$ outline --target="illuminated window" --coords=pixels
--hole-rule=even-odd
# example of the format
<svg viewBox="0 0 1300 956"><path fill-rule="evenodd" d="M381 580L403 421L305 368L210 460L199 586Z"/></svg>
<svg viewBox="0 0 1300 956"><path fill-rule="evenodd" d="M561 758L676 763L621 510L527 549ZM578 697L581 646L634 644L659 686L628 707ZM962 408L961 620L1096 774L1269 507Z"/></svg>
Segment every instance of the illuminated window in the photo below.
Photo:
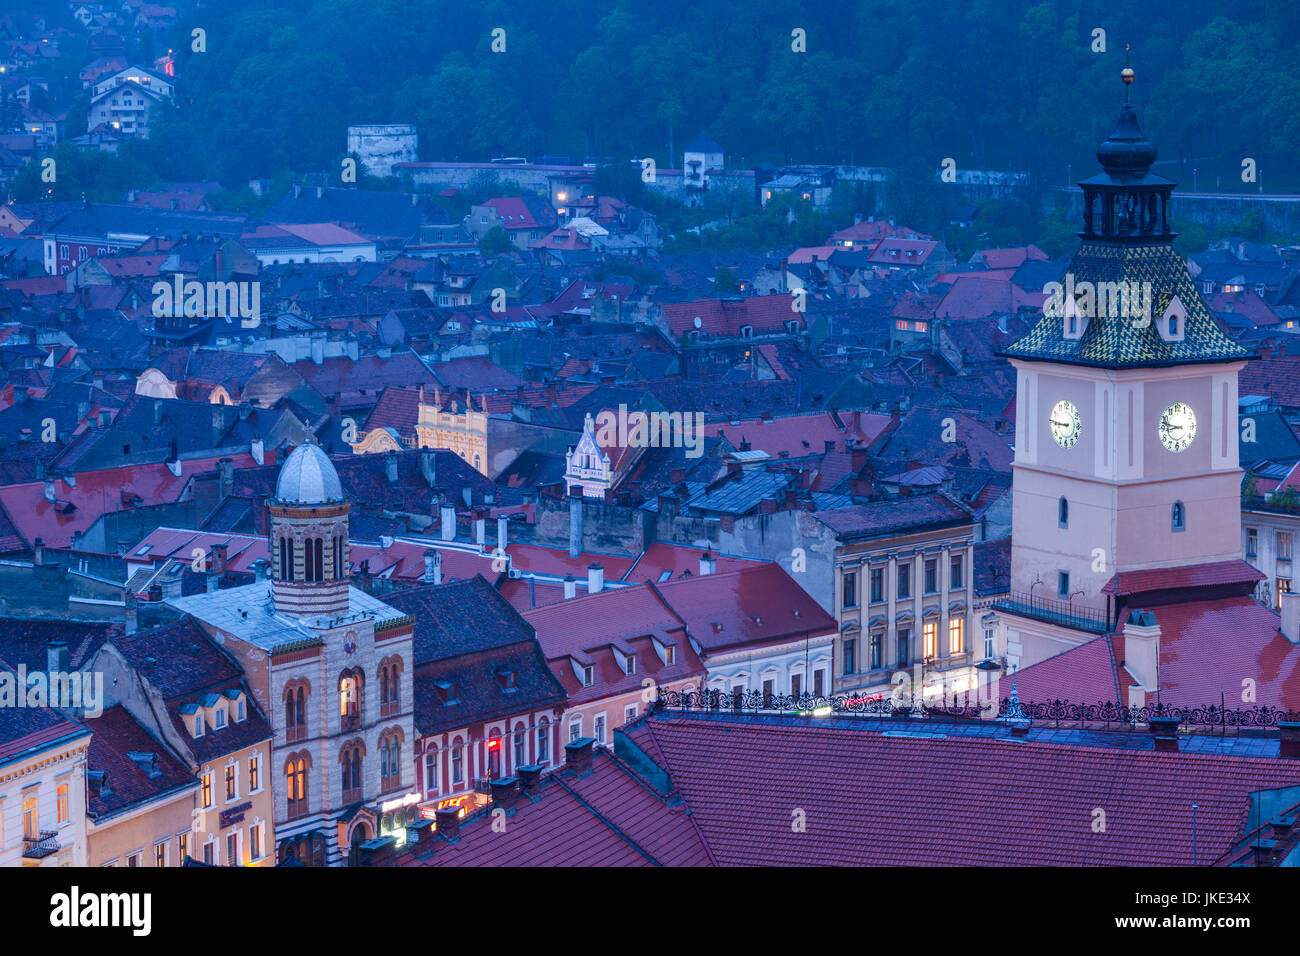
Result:
<svg viewBox="0 0 1300 956"><path fill-rule="evenodd" d="M923 656L926 661L933 659L937 654L937 622L931 622L923 623Z"/></svg>
<svg viewBox="0 0 1300 956"><path fill-rule="evenodd" d="M248 764L249 793L256 793L259 789L260 763L259 757L255 756L250 756Z"/></svg>
<svg viewBox="0 0 1300 956"><path fill-rule="evenodd" d="M915 325L915 331L920 332L926 332L928 329L928 323L923 321L917 321Z"/></svg>
<svg viewBox="0 0 1300 956"><path fill-rule="evenodd" d="M341 679L339 687L340 715L344 717L357 715L359 711L359 682L354 676L346 676Z"/></svg>
<svg viewBox="0 0 1300 956"><path fill-rule="evenodd" d="M165 841L155 845L155 866L160 868L167 866L167 844Z"/></svg>
<svg viewBox="0 0 1300 956"><path fill-rule="evenodd" d="M910 325L909 321L902 319L898 319L896 322L896 329L902 331L910 331Z"/></svg>
<svg viewBox="0 0 1300 956"><path fill-rule="evenodd" d="M237 767L234 763L225 767L225 798L227 801L232 800L237 796Z"/></svg>
<svg viewBox="0 0 1300 956"><path fill-rule="evenodd" d="M58 785L56 793L56 822L61 825L68 822L70 817L69 810L69 798L70 792L68 784L64 783Z"/></svg>
<svg viewBox="0 0 1300 956"><path fill-rule="evenodd" d="M36 797L29 797L24 800L23 807L23 833L25 839L36 839L39 833L38 820L38 806Z"/></svg>
<svg viewBox="0 0 1300 956"><path fill-rule="evenodd" d="M1285 593L1290 593L1292 589L1292 583L1290 578L1278 577L1276 580L1276 586L1275 590L1276 594L1275 599L1276 608L1280 609L1281 605L1281 595Z"/></svg>
<svg viewBox="0 0 1300 956"><path fill-rule="evenodd" d="M304 758L291 758L286 765L286 789L288 814L290 818L305 815L308 811L309 796L308 791L308 784L306 775L307 765Z"/></svg>
<svg viewBox="0 0 1300 956"><path fill-rule="evenodd" d="M212 788L212 782L211 773L202 775L201 799L203 808L209 808L213 805Z"/></svg>
<svg viewBox="0 0 1300 956"><path fill-rule="evenodd" d="M964 653L964 618L952 618L949 622L949 655L956 655Z"/></svg>
<svg viewBox="0 0 1300 956"><path fill-rule="evenodd" d="M177 836L178 856L178 861L183 862L188 856L189 833L182 833Z"/></svg>

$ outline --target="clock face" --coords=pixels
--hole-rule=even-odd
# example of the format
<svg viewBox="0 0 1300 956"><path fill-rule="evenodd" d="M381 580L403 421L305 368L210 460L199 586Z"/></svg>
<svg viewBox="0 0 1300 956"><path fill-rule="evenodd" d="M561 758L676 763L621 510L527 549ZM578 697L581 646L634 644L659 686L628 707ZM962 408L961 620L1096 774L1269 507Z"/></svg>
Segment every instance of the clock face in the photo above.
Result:
<svg viewBox="0 0 1300 956"><path fill-rule="evenodd" d="M1078 442L1081 428L1081 419L1077 408L1067 400L1061 400L1054 405L1050 412L1049 423L1052 435L1056 442L1064 448L1071 448Z"/></svg>
<svg viewBox="0 0 1300 956"><path fill-rule="evenodd" d="M1186 404L1179 402L1168 407L1161 416L1158 427L1159 436L1163 445L1172 452L1181 452L1189 446L1195 437L1197 427L1196 418L1192 408Z"/></svg>

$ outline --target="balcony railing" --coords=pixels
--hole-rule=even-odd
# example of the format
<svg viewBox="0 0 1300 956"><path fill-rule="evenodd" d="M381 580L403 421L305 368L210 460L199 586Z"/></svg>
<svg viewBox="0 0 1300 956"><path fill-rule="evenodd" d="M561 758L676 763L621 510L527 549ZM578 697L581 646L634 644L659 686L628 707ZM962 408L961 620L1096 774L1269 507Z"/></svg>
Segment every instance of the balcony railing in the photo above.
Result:
<svg viewBox="0 0 1300 956"><path fill-rule="evenodd" d="M491 794L491 778L487 777L473 778L473 788L476 793L483 794Z"/></svg>
<svg viewBox="0 0 1300 956"><path fill-rule="evenodd" d="M40 831L37 835L24 837L23 857L27 859L41 859L55 854L60 848L57 831Z"/></svg>
<svg viewBox="0 0 1300 956"><path fill-rule="evenodd" d="M1026 592L1010 592L1008 596L994 605L994 610L1004 610L1024 617L1096 633L1104 633L1110 628L1106 612L1074 605L1070 602L1038 597Z"/></svg>

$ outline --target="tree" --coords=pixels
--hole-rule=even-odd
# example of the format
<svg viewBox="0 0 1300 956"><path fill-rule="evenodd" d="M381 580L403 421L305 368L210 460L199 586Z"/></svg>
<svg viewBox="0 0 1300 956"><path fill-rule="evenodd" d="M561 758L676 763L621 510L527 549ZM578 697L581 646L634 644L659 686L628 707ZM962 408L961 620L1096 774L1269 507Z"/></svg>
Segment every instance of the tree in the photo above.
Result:
<svg viewBox="0 0 1300 956"><path fill-rule="evenodd" d="M511 252L514 247L509 236L502 226L495 226L481 237L479 244L481 254L485 256L492 256Z"/></svg>

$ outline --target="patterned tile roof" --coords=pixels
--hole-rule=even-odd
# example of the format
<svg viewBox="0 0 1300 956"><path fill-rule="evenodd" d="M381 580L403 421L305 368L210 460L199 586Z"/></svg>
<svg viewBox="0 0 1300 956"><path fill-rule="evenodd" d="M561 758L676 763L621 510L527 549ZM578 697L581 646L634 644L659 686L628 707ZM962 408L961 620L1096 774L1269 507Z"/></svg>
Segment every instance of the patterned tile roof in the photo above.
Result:
<svg viewBox="0 0 1300 956"><path fill-rule="evenodd" d="M1005 356L1113 368L1145 367L1202 362L1219 362L1247 358L1249 353L1223 334L1197 290L1181 258L1169 244L1123 245L1083 242L1076 253L1066 274L1073 275L1076 286L1083 281L1098 283L1127 282L1152 283L1152 322L1140 328L1129 318L1093 318L1078 341L1064 338L1062 316L1044 316L1028 334L1002 352ZM1187 312L1184 339L1166 342L1156 330L1156 318L1171 294L1177 295Z"/></svg>

